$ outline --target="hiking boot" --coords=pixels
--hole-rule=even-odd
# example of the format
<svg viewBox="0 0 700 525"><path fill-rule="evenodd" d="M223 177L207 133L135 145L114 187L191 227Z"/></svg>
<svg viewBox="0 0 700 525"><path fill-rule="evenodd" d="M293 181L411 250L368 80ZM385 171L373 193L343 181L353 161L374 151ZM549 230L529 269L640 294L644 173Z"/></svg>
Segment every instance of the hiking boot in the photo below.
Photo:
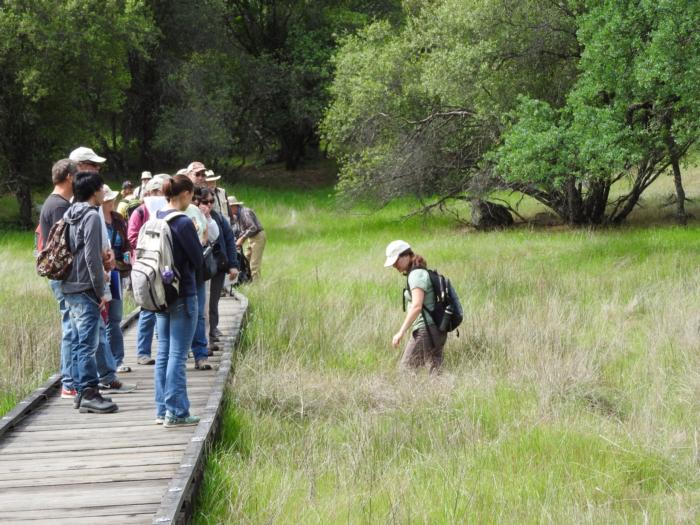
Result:
<svg viewBox="0 0 700 525"><path fill-rule="evenodd" d="M137 359L137 364L142 365L154 365L156 361L152 358L148 356L142 356Z"/></svg>
<svg viewBox="0 0 700 525"><path fill-rule="evenodd" d="M195 426L199 423L200 419L198 416L188 416L179 418L166 416L163 424L164 428L173 428L191 426Z"/></svg>
<svg viewBox="0 0 700 525"><path fill-rule="evenodd" d="M220 346L218 344L211 342L208 347L212 352L216 352L221 350Z"/></svg>
<svg viewBox="0 0 700 525"><path fill-rule="evenodd" d="M80 413L112 413L118 411L118 406L114 403L102 397L97 388L93 387L88 387L83 390L80 402L79 409Z"/></svg>
<svg viewBox="0 0 700 525"><path fill-rule="evenodd" d="M75 398L77 394L77 390L73 388L68 388L62 387L60 397L63 399L73 399Z"/></svg>
<svg viewBox="0 0 700 525"><path fill-rule="evenodd" d="M121 394L133 392L137 388L137 384L127 384L115 379L108 385L102 384L98 385L101 393Z"/></svg>
<svg viewBox="0 0 700 525"><path fill-rule="evenodd" d="M197 370L211 370L212 368L207 359L200 359L195 362L195 367L193 367Z"/></svg>
<svg viewBox="0 0 700 525"><path fill-rule="evenodd" d="M73 408L75 409L79 409L81 405L82 397L82 396L81 392L77 392L75 398L74 396L73 404ZM102 399L108 402L112 401L112 397L102 396Z"/></svg>

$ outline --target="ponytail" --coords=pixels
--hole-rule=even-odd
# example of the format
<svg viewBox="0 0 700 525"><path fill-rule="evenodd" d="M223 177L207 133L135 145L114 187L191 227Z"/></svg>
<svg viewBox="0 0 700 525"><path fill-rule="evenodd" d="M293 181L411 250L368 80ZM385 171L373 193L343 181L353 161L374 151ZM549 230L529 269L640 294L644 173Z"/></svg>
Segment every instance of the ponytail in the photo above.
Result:
<svg viewBox="0 0 700 525"><path fill-rule="evenodd" d="M184 175L175 175L175 176L167 179L163 182L162 191L168 202L174 197L186 191L193 192L194 188L194 185L188 177Z"/></svg>
<svg viewBox="0 0 700 525"><path fill-rule="evenodd" d="M415 269L419 268L423 269L427 269L427 262L424 257L419 254L413 254L412 261L411 269Z"/></svg>

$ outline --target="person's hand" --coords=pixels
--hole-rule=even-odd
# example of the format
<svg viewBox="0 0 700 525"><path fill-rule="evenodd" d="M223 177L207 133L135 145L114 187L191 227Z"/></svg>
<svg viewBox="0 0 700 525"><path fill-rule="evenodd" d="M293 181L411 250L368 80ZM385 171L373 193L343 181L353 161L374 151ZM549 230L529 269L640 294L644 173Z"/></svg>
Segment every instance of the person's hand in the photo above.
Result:
<svg viewBox="0 0 700 525"><path fill-rule="evenodd" d="M398 348L400 344L401 340L403 336L403 333L399 332L397 332L392 338L392 345L394 348Z"/></svg>
<svg viewBox="0 0 700 525"><path fill-rule="evenodd" d="M236 244L236 245L239 249L243 244L245 240L245 239L241 237L242 238L237 239Z"/></svg>
<svg viewBox="0 0 700 525"><path fill-rule="evenodd" d="M239 274L239 270L235 268L231 268L229 271L229 277L231 281L236 281L236 278L237 280Z"/></svg>
<svg viewBox="0 0 700 525"><path fill-rule="evenodd" d="M108 302L107 296L103 296L100 298L100 302L98 308L101 311L105 310L109 301Z"/></svg>
<svg viewBox="0 0 700 525"><path fill-rule="evenodd" d="M102 254L103 264L105 271L109 271L113 270L116 266L115 256L113 251L110 249L106 249Z"/></svg>

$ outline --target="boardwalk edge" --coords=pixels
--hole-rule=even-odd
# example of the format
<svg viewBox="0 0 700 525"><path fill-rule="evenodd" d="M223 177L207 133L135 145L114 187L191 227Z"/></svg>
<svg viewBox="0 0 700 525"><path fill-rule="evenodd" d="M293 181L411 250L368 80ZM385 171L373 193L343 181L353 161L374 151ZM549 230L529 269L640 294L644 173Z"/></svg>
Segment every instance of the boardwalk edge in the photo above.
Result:
<svg viewBox="0 0 700 525"><path fill-rule="evenodd" d="M152 522L156 525L171 524L179 525L187 522L192 512L197 490L202 480L207 453L217 434L220 424L222 412L222 401L231 370L233 354L238 344L248 311L248 298L236 291L234 300L243 301L243 310L240 323L236 331L236 335L227 342L227 348L221 359L214 384L203 413L198 414L201 420L186 449L177 472L171 481Z"/></svg>
<svg viewBox="0 0 700 525"><path fill-rule="evenodd" d="M0 420L0 438L15 427L19 422L41 405L50 397L53 389L60 388L60 382L61 378L60 373L55 373L46 381L21 401ZM138 319L140 308L137 308L130 312L127 316L121 323L122 329L125 329Z"/></svg>

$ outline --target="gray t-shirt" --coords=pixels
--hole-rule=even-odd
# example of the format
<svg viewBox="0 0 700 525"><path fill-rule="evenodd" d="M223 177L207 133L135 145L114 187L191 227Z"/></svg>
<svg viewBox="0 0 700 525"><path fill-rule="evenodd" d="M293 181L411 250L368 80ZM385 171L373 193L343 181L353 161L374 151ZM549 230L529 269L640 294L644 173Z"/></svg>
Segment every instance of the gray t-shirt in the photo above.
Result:
<svg viewBox="0 0 700 525"><path fill-rule="evenodd" d="M405 290L404 294L406 298L408 308L410 308L412 296L409 291L419 287L424 290L425 294L423 305L427 310L433 310L435 305L435 295L428 271L424 269L415 269L408 274L408 286L409 290ZM414 331L425 327L423 315L419 315L412 325L411 330ZM429 325L435 325L430 313L422 310Z"/></svg>

